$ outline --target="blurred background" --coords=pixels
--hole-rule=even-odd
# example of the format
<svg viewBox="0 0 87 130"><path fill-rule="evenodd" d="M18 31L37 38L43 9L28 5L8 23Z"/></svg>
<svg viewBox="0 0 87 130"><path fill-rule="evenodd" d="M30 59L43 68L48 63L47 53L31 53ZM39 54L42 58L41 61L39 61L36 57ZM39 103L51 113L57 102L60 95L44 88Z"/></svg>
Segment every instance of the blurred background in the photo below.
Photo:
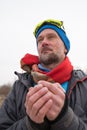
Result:
<svg viewBox="0 0 87 130"><path fill-rule="evenodd" d="M5 84L13 84L13 82L18 78L14 75L14 71L23 72L20 68L20 59L27 53L31 53L37 55L37 51L35 37L34 39L33 31L37 23L45 19L52 18L64 21L65 28L67 35L69 38L71 43L71 47L70 51L68 55L73 65L78 68L79 67L86 70L87 62L87 53L86 55L87 49L87 31L87 18L86 14L87 10L87 4L86 0L65 0L67 1L61 0L42 0L44 1L38 0L0 0L0 86L2 86Z"/></svg>

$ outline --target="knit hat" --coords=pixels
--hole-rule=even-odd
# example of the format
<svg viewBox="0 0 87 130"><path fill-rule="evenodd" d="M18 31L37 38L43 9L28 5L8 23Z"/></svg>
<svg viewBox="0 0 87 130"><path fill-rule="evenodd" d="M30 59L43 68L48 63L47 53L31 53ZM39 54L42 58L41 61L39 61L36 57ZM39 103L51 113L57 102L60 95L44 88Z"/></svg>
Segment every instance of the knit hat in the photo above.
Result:
<svg viewBox="0 0 87 130"><path fill-rule="evenodd" d="M52 29L57 32L57 33L63 42L67 50L67 54L69 52L70 48L70 42L67 36L63 25L63 21L53 20L54 19L50 19L46 20L42 22L41 22L35 27L34 34L36 38L37 39L40 33L45 29Z"/></svg>

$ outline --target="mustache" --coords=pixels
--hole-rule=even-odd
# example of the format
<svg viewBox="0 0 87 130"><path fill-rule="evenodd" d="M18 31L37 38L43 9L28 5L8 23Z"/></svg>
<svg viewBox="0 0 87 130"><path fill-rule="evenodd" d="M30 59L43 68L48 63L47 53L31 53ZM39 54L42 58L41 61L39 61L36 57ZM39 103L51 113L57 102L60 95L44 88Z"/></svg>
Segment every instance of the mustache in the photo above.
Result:
<svg viewBox="0 0 87 130"><path fill-rule="evenodd" d="M47 51L49 51L47 50L52 51L52 48L46 46L44 47L43 47L41 52Z"/></svg>

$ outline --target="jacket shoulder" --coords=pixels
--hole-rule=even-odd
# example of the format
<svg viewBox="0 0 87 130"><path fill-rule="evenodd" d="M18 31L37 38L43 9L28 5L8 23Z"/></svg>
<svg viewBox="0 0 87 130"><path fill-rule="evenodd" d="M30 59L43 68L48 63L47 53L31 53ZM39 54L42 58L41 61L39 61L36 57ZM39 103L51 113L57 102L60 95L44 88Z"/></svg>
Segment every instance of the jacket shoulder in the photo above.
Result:
<svg viewBox="0 0 87 130"><path fill-rule="evenodd" d="M83 70L79 69L77 70L73 70L72 75L72 76L78 80L83 79L87 79L87 75Z"/></svg>
<svg viewBox="0 0 87 130"><path fill-rule="evenodd" d="M14 73L18 76L18 80L15 82L20 82L21 83L28 88L30 88L28 87L33 85L33 81L32 76L28 73L24 72L26 73L19 73L15 71Z"/></svg>

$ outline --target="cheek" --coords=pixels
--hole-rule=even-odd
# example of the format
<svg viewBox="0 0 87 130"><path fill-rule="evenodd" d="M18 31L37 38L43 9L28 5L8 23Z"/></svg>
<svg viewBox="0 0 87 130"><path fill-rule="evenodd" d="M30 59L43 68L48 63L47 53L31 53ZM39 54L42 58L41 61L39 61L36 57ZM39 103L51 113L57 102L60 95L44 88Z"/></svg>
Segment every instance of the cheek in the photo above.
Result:
<svg viewBox="0 0 87 130"><path fill-rule="evenodd" d="M37 48L38 54L42 53L41 52L41 50L39 46Z"/></svg>
<svg viewBox="0 0 87 130"><path fill-rule="evenodd" d="M64 50L65 48L64 43L60 40L61 41L57 41L55 45L55 49L58 50Z"/></svg>
<svg viewBox="0 0 87 130"><path fill-rule="evenodd" d="M60 45L56 45L54 48L54 52L57 53L63 53L64 51L64 47L63 47L59 44Z"/></svg>
<svg viewBox="0 0 87 130"><path fill-rule="evenodd" d="M60 46L57 42L53 47L55 51L59 49L60 47Z"/></svg>

